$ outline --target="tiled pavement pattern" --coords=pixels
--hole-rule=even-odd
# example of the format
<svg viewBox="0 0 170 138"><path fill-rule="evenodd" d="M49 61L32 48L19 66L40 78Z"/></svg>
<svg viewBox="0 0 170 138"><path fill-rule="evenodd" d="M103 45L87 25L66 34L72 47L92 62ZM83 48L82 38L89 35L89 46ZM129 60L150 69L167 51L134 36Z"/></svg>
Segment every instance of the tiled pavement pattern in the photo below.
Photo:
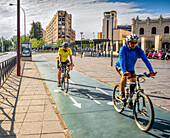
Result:
<svg viewBox="0 0 170 138"><path fill-rule="evenodd" d="M26 61L25 64L23 75L22 77L16 77L16 68L12 73L6 82L0 90L0 138L6 137L13 138L65 138L66 136L64 132L64 128L61 127L60 121L57 115L54 110L49 97L47 94L45 87L36 67L34 62Z"/></svg>

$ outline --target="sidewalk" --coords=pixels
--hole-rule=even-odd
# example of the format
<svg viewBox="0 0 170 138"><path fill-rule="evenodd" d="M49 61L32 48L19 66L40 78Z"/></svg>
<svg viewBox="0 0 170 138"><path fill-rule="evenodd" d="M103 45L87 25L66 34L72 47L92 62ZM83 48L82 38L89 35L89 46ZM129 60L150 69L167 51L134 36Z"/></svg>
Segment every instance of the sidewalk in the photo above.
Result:
<svg viewBox="0 0 170 138"><path fill-rule="evenodd" d="M60 118L60 114L58 112L56 107L51 104L52 100L48 95L48 91L40 76L38 71L34 62L26 61L25 64L23 74L21 77L16 77L16 68L12 73L6 82L0 90L0 137L21 138L62 138L69 137L68 134L69 133L64 123Z"/></svg>

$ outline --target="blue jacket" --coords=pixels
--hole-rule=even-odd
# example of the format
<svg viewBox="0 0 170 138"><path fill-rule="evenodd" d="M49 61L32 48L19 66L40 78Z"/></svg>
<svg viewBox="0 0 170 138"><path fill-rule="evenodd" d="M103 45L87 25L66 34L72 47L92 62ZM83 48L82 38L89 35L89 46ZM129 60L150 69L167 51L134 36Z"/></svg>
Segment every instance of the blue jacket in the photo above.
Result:
<svg viewBox="0 0 170 138"><path fill-rule="evenodd" d="M136 46L136 48L134 50L132 49L126 44L127 45L122 46L119 53L119 60L117 62L115 67L121 67L121 69L123 73L127 71L134 71L134 69L136 62L139 56L140 58L141 56L142 61L143 60L150 72L153 72L152 66L151 65L143 50L138 46Z"/></svg>

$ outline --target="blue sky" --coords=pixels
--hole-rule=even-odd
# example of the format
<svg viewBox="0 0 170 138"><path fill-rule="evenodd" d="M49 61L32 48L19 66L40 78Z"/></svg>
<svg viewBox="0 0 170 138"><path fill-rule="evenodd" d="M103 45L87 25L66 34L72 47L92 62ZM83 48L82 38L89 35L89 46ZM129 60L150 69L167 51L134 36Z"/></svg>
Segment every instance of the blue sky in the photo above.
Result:
<svg viewBox="0 0 170 138"><path fill-rule="evenodd" d="M145 8L149 11L154 12L152 13L156 12L160 12L158 13L162 14L166 12L170 12L170 0L108 0L108 2L118 2L116 1L123 2L127 2L125 3L133 2L137 4L138 6L136 7L141 8Z"/></svg>
<svg viewBox="0 0 170 138"><path fill-rule="evenodd" d="M170 0L160 0L162 1L156 0L21 0L21 5L24 9L26 13L26 20L27 34L31 28L30 24L34 21L37 21L41 22L43 28L46 29L46 27L49 23L55 14L59 10L66 10L70 14L72 14L73 20L72 28L76 31L76 39L80 39L80 32L84 32L84 38L93 38L93 32L95 32L97 38L97 32L102 32L102 24L103 14L105 11L109 11L116 10L117 12L118 25L131 24L131 19L139 16L139 19L146 19L147 17L154 18L159 18L161 13L163 17L170 17ZM9 6L10 3L17 3L17 0L0 0L0 37L3 36L6 38L9 38L16 34L17 25L16 6ZM25 34L24 33L23 18L23 13L21 10L21 35Z"/></svg>

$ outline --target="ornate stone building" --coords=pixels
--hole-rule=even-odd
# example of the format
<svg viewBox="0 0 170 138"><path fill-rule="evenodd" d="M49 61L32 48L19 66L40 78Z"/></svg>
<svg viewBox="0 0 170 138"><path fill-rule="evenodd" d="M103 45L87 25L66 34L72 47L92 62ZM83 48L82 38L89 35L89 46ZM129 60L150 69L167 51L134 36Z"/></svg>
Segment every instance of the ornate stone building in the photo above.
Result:
<svg viewBox="0 0 170 138"><path fill-rule="evenodd" d="M156 50L169 49L170 51L170 29L169 31L170 25L170 18L163 18L161 14L160 17L157 19L150 19L148 16L147 19L141 20L140 20L138 16L137 16L136 20L134 17L132 20L132 33L133 33L137 34L140 38L139 39L140 44L141 42L141 46L144 51L151 49L151 44L153 44L155 45L154 49Z"/></svg>

